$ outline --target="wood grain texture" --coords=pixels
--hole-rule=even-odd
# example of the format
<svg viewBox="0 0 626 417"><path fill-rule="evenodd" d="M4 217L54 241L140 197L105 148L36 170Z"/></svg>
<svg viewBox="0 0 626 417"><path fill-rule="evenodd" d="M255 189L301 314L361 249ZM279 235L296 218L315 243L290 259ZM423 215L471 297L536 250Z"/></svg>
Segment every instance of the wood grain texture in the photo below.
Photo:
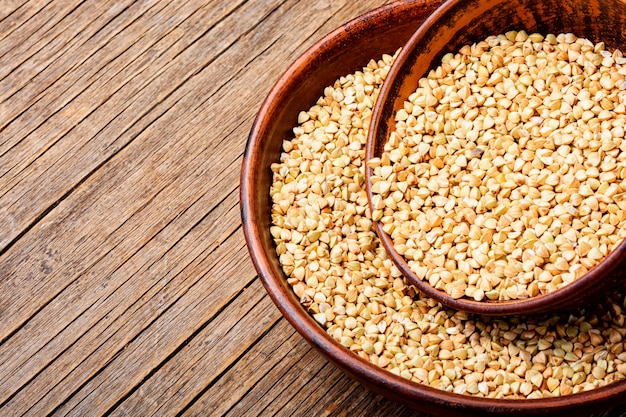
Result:
<svg viewBox="0 0 626 417"><path fill-rule="evenodd" d="M0 416L63 416L217 416L272 415L283 416L416 416L421 415L372 393L334 367L308 345L282 317L265 292L249 260L242 232L238 199L240 166L247 135L262 100L287 65L308 47L337 26L387 1L221 0L109 0L3 0L0 9Z"/></svg>

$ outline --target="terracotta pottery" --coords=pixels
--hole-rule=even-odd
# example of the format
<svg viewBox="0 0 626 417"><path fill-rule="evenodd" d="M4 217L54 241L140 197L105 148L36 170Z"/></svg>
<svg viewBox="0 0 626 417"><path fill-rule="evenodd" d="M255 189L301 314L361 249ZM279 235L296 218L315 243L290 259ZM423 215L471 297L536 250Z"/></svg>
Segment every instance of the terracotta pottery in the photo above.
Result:
<svg viewBox="0 0 626 417"><path fill-rule="evenodd" d="M597 43L603 40L609 49L619 49L626 53L626 1L620 0L450 0L435 11L411 38L395 62L382 89L375 107L368 139L367 159L382 154L382 149L395 125L395 114L417 87L418 82L431 68L436 67L445 53L458 51L461 47L510 30L525 30L529 33L556 34L569 32ZM380 222L375 222L376 231L383 245L394 262L406 277L420 290L449 307L486 315L531 314L562 311L583 306L590 301L595 301L622 283L626 272L626 241L621 244L604 260L584 276L561 289L551 293L525 299L506 301L475 301L465 297L456 300L444 292L436 289L413 273L404 258L394 250L391 238L383 231ZM371 202L371 169L366 169L366 184Z"/></svg>
<svg viewBox="0 0 626 417"><path fill-rule="evenodd" d="M587 393L542 400L497 400L471 397L445 392L403 379L362 359L332 339L320 325L310 316L294 294L281 269L270 232L270 206L269 188L272 180L270 165L279 159L283 140L292 137L291 131L297 122L297 113L311 107L326 87L339 77L361 69L372 58L380 57L384 53L393 53L407 41L417 28L441 2L437 0L396 1L366 14L342 26L318 42L293 63L279 79L263 103L250 133L242 166L240 195L243 229L253 263L268 293L283 315L309 343L343 371L376 392L421 411L440 416L491 415L498 414L510 416L551 415L585 415L615 406L624 401L625 382L620 382ZM466 2L475 6L476 2Z"/></svg>

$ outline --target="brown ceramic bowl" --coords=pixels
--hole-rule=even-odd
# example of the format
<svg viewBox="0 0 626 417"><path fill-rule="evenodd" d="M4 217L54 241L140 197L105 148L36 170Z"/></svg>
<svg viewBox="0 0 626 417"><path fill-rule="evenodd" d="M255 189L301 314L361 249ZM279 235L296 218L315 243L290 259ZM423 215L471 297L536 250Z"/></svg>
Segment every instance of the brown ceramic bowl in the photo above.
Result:
<svg viewBox="0 0 626 417"><path fill-rule="evenodd" d="M291 130L296 122L299 111L309 108L322 93L324 88L340 76L351 73L367 64L370 58L393 52L404 44L422 22L439 4L439 0L414 0L396 2L369 13L339 28L320 41L293 63L275 85L262 105L249 137L242 167L240 193L243 228L253 263L267 291L284 316L310 344L341 369L374 391L418 410L441 416L482 415L587 415L615 406L624 401L625 382L616 383L587 393L542 400L491 400L453 394L408 381L373 365L354 354L332 339L310 316L293 293L279 264L270 232L270 206L269 189L272 179L270 164L278 160L283 139L291 137Z"/></svg>
<svg viewBox="0 0 626 417"><path fill-rule="evenodd" d="M604 41L609 49L617 48L626 53L626 0L449 0L434 12L412 37L396 60L380 93L374 112L368 140L367 159L381 155L383 147L395 126L394 115L417 87L417 82L432 68L437 66L445 53L458 51L461 47L510 30L525 30L529 33L554 34L571 32L594 42ZM607 258L581 278L563 288L551 293L526 299L507 301L476 301L466 298L454 299L444 292L436 289L413 273L404 258L394 250L391 238L383 231L381 223L375 222L376 231L388 253L400 270L416 287L445 305L470 312L488 315L527 314L554 312L579 307L611 290L618 282L623 280L626 262L622 262L626 255L626 242L622 242ZM367 169L366 176L368 195L371 201L370 177L372 169Z"/></svg>

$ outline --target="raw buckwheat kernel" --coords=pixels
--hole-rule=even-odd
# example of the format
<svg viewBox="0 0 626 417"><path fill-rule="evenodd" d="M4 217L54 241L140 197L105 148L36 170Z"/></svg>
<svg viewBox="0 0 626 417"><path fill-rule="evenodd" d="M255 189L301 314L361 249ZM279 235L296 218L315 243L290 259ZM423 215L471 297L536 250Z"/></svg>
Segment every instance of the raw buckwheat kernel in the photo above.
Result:
<svg viewBox="0 0 626 417"><path fill-rule="evenodd" d="M604 259L626 236L626 142L623 135L626 122L626 60L619 51L611 53L599 44L567 34L544 36L522 32L509 32L460 49L458 53L444 55L441 65L419 81L419 86L395 117L396 125L380 157L368 162L375 172L371 180L374 206L373 219L382 223L397 252L404 257L416 276L455 298L469 298L477 301L522 299L549 293L577 280Z"/></svg>
<svg viewBox="0 0 626 417"><path fill-rule="evenodd" d="M624 342L626 334L625 296L619 291L602 306L558 316L492 318L475 316L444 308L434 300L423 296L410 286L387 256L374 231L364 186L365 145L372 107L393 58L385 54L380 60L373 60L361 71L339 78L308 111L301 112L292 139L284 141L280 161L273 164L271 229L280 263L294 292L311 315L334 339L356 355L390 372L412 381L450 392L475 396L506 399L554 397L590 390L625 378L626 372L626 353ZM610 58L621 62L621 55L617 54ZM578 194L580 201L588 197Z"/></svg>

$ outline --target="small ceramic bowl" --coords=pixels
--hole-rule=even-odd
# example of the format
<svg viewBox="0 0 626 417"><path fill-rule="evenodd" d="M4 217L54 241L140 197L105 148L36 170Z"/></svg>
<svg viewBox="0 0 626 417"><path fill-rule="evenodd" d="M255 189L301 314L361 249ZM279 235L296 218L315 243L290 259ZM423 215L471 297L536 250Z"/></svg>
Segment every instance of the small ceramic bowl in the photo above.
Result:
<svg viewBox="0 0 626 417"><path fill-rule="evenodd" d="M269 231L271 207L269 188L272 181L271 164L279 160L283 140L291 137L299 112L312 106L325 88L339 77L360 69L372 58L394 52L405 43L418 27L441 2L437 0L404 0L395 2L366 14L342 26L321 40L294 62L278 80L261 107L249 137L242 166L240 196L243 227L252 261L268 293L283 315L308 342L343 371L376 392L421 411L440 416L493 415L521 416L540 415L589 415L620 404L625 401L626 382L617 382L603 388L565 397L537 400L502 400L478 398L445 392L403 379L364 360L336 342L308 313L294 294L280 266L274 243Z"/></svg>
<svg viewBox="0 0 626 417"><path fill-rule="evenodd" d="M443 55L449 52L456 52L462 47L511 30L524 30L528 33L552 34L571 33L595 42L604 41L609 50L617 48L626 53L626 0L449 0L432 14L407 43L393 65L376 104L369 133L367 155L368 160L382 154L383 148L395 126L395 114L417 87L418 80L439 64ZM529 298L507 301L475 301L466 297L453 298L445 292L434 288L425 280L420 279L409 267L405 259L394 249L392 239L382 229L381 222L375 222L376 231L385 248L402 273L420 290L450 307L474 313L489 315L530 314L560 311L581 306L593 299L592 295L601 296L623 281L625 266L620 264L626 255L626 242L623 242L598 265L576 281L554 292ZM370 203L372 198L371 183L372 168L366 171L366 181Z"/></svg>

